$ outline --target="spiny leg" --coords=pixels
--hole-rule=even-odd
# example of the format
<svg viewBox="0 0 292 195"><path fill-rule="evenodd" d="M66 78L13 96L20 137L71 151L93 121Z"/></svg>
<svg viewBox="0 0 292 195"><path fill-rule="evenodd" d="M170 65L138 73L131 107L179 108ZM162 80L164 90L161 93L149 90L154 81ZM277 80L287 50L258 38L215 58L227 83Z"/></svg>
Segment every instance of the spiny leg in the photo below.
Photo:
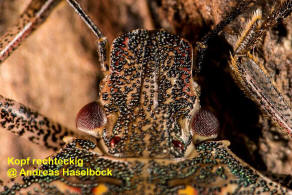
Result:
<svg viewBox="0 0 292 195"><path fill-rule="evenodd" d="M263 36L265 32L280 20L288 16L292 10L292 4L291 0L286 0L265 20L262 19L262 15L260 10L255 11L249 22L247 23L245 28L238 37L236 42L232 44L234 52L231 56L230 66L234 77L246 94L258 104L262 110L266 113L290 134L292 135L292 110L288 101L283 96L275 86L271 78L268 74L264 67L256 57L248 52L249 50L255 47L258 40Z"/></svg>
<svg viewBox="0 0 292 195"><path fill-rule="evenodd" d="M218 24L217 24L215 28L206 35L199 41L196 43L196 47L195 47L197 54L195 70L193 70L197 73L199 73L201 71L202 67L205 62L205 58L207 53L209 42L223 30L225 26L226 26L232 21L249 5L253 2L253 0L250 0L246 1L241 1L235 9L229 14Z"/></svg>
<svg viewBox="0 0 292 195"><path fill-rule="evenodd" d="M29 108L11 99L7 99L0 95L0 127L4 128L13 133L17 135L22 136L26 138L30 141L34 143L42 145L49 149L57 150L66 143L62 140L66 136L78 135L71 130L64 127L58 123L52 121L46 117L41 115L36 112L31 111Z"/></svg>
<svg viewBox="0 0 292 195"><path fill-rule="evenodd" d="M255 13L254 16L254 22L250 21L250 28L246 30L250 32L246 32L243 37L238 37L240 38L244 38L244 41L239 39L238 43L235 47L235 49L234 53L239 54L237 55L243 54L253 49L258 42L263 37L267 30L271 28L284 19L290 15L292 11L292 1L290 0L286 0L278 6L278 8L273 11L270 16L269 16L263 21L261 21L262 19L261 13Z"/></svg>
<svg viewBox="0 0 292 195"><path fill-rule="evenodd" d="M0 38L0 63L1 63L6 59L7 59L12 52L19 46L20 46L23 40L24 40L35 30L42 24L53 10L61 1L62 0L32 0L28 6L25 10L21 15L16 25L10 29L1 37Z"/></svg>

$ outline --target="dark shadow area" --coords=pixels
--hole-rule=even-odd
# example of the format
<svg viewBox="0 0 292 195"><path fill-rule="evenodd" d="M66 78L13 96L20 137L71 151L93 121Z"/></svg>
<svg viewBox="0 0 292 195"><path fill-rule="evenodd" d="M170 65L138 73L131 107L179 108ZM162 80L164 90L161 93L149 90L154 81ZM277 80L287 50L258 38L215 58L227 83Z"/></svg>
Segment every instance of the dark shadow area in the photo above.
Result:
<svg viewBox="0 0 292 195"><path fill-rule="evenodd" d="M220 140L225 139L231 141L230 149L239 157L258 170L263 171L267 169L258 151L258 141L261 136L261 128L259 122L259 116L260 112L256 104L249 100L236 84L230 73L228 65L230 47L221 37L214 37L210 41L203 66L200 74L198 77L198 82L201 87L201 103L202 107L206 107L213 112L218 118L220 122L220 134L218 138Z"/></svg>

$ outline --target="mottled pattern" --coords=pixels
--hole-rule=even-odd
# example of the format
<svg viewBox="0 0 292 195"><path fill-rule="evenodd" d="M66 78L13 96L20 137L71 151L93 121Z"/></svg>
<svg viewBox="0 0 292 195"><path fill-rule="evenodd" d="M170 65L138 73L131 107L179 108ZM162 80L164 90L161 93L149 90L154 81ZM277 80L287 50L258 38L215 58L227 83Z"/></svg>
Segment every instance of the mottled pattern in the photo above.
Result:
<svg viewBox="0 0 292 195"><path fill-rule="evenodd" d="M189 129L192 114L199 109L198 98L192 79L192 47L188 42L180 38L165 31L158 31L136 30L121 36L114 40L111 52L111 62L110 69L102 83L101 88L101 96L100 101L104 106L109 123L101 130L105 147L109 154L120 155L127 157L133 157L144 156L169 158L174 157L180 157L184 156L186 150L192 139L192 135ZM114 147L110 147L110 141L114 136L119 136L122 140ZM182 143L183 147L174 147L174 141Z"/></svg>
<svg viewBox="0 0 292 195"><path fill-rule="evenodd" d="M112 171L112 177L102 176L77 176L73 177L55 176L37 176L23 177L23 184L12 184L4 190L1 194L11 194L18 191L23 192L29 191L33 194L39 194L41 191L44 194L72 194L76 193L87 194L97 194L103 189L104 194L187 194L194 192L201 194L261 194L265 193L270 194L286 194L290 193L286 189L257 173L247 165L235 157L227 147L228 141L214 142L207 142L197 145L192 156L187 158L169 160L165 159L123 158L118 158L101 156L95 152L96 144L90 141L82 140L74 140L53 158L64 159L79 157L83 159L84 163L83 167L72 165L65 167L72 170L86 170L87 168L105 170L108 168ZM62 170L63 166L48 165L44 165L39 169L44 170Z"/></svg>
<svg viewBox="0 0 292 195"><path fill-rule="evenodd" d="M47 148L55 150L59 149L63 145L65 144L63 140L64 136L72 136L77 134L70 130L69 130L58 123L52 121L46 117L43 116L36 112L31 111L30 109L23 105L12 100L4 98L0 94L0 127L4 128L11 132L15 134L26 138L32 142L38 144L45 146Z"/></svg>
<svg viewBox="0 0 292 195"><path fill-rule="evenodd" d="M42 24L57 4L62 1L58 0L32 0L28 7L27 8L20 17L18 23L14 27L10 29L1 37L0 38L0 63L1 63L21 44L23 40L31 34L38 26Z"/></svg>

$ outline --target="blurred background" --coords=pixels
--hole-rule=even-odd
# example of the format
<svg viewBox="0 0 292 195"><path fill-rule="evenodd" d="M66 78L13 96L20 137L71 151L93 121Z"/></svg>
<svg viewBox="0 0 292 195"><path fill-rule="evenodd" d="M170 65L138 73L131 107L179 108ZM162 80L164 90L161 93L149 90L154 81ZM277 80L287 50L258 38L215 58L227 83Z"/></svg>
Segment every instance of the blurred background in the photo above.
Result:
<svg viewBox="0 0 292 195"><path fill-rule="evenodd" d="M98 80L101 76L96 49L95 38L71 7L64 1L55 9L44 24L27 39L23 43L0 67L0 94L24 104L56 121L70 128L75 129L75 116L79 109L87 103L97 98ZM219 139L227 139L231 141L231 150L258 170L279 174L292 174L292 141L286 135L282 135L280 129L270 120L262 115L257 106L245 96L235 84L229 73L227 63L229 55L228 46L220 36L211 42L206 61L201 74L194 78L202 87L201 105L214 112L221 124L221 130ZM180 35L193 43L197 41L224 18L238 4L237 0L210 0L206 1L194 0L98 0L81 0L81 5L111 42L118 35L138 28L151 29L158 29L163 28L169 31ZM259 52L265 66L281 91L291 100L292 68L292 18L290 17L277 25L264 36ZM39 158L45 158L52 152L17 137L4 130L0 130L0 176L6 178L7 157L24 158L28 156ZM6 29L15 24L19 16L31 0L0 0L0 36L4 33ZM258 0L254 5L262 8L265 17L273 8L273 1ZM242 28L242 23L238 22L238 29Z"/></svg>

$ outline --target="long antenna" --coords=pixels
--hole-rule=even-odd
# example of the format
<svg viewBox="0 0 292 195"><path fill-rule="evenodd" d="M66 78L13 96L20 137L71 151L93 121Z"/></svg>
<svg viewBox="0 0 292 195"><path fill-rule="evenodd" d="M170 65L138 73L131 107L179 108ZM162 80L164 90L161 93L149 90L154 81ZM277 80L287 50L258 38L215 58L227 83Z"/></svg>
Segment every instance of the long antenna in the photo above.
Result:
<svg viewBox="0 0 292 195"><path fill-rule="evenodd" d="M98 39L98 40L104 37L104 35L102 33L92 21L88 15L83 11L79 3L75 0L67 0L67 1L73 8L78 14L82 19L95 35Z"/></svg>
<svg viewBox="0 0 292 195"><path fill-rule="evenodd" d="M92 21L88 15L83 11L79 3L75 0L67 0L67 1L73 8L82 19L95 35L97 38L97 44L99 59L100 64L104 72L109 70L108 62L109 54L109 50L108 41L107 39Z"/></svg>

